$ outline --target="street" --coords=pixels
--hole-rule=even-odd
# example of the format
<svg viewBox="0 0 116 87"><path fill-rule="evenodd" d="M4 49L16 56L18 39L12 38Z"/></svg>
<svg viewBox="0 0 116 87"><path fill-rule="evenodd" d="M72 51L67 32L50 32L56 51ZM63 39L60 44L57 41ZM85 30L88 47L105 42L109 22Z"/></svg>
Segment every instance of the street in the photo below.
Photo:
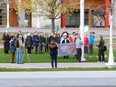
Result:
<svg viewBox="0 0 116 87"><path fill-rule="evenodd" d="M58 72L57 71L53 72L1 72L0 75L0 86L3 87L116 87L116 71L72 71L74 72L70 71L66 71L62 72L63 71Z"/></svg>

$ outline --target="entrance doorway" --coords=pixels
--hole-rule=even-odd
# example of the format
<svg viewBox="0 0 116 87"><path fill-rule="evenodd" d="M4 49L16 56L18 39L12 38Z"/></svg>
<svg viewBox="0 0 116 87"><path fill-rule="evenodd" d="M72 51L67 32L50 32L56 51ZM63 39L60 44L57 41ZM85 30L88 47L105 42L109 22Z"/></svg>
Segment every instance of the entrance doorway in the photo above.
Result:
<svg viewBox="0 0 116 87"><path fill-rule="evenodd" d="M73 14L69 17L67 17L66 22L66 27L70 27L74 28L75 27L79 27L80 25L80 11L75 11L74 14ZM85 10L84 17L84 25L88 25L88 10Z"/></svg>

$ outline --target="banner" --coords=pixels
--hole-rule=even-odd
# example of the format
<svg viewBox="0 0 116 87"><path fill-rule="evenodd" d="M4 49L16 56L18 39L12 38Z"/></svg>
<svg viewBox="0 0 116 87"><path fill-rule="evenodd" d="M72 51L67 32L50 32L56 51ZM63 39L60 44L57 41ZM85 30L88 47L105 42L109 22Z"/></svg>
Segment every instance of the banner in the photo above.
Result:
<svg viewBox="0 0 116 87"><path fill-rule="evenodd" d="M76 53L76 43L74 42L72 43L68 43L62 44L58 44L58 56L64 56L71 55L75 55Z"/></svg>

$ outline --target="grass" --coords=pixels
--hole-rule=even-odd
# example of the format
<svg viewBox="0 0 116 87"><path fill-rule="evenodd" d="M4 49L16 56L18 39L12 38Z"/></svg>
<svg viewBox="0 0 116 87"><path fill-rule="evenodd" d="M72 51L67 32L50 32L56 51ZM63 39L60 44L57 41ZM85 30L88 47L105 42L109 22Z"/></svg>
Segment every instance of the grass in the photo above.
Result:
<svg viewBox="0 0 116 87"><path fill-rule="evenodd" d="M49 54L37 54L31 53L33 54L29 54L31 64L32 63L46 63L50 62L50 58ZM84 62L97 62L98 60L97 53L98 55L98 50L96 46L95 46L98 42L99 41L95 41L94 50L94 54L92 55L85 55L86 61ZM6 55L7 54L4 54L2 47L0 50L0 63L10 63L11 54L10 53ZM62 57L58 57L58 62L62 63L66 63L75 62L75 57L73 56L69 56L69 59L65 59ZM23 57L23 61L24 63L28 63L29 61L28 62L28 57L26 54L22 56L25 56ZM105 53L106 57L105 56L105 61L108 61L108 56L109 54L108 49ZM109 44L109 40L107 39L105 40L106 44ZM114 58L116 58L116 53L115 55L116 51L115 49L114 52ZM113 42L116 42L116 39L113 39ZM1 37L0 40L1 42ZM116 62L116 59L115 60Z"/></svg>
<svg viewBox="0 0 116 87"><path fill-rule="evenodd" d="M33 54L29 54L31 64L32 63L49 63L50 62L50 58L49 54L37 54L31 53ZM1 47L0 52L0 63L10 63L11 56L10 52L9 54L5 54L4 55L3 50ZM97 62L98 61L98 57L97 56L98 50L96 49L94 49L94 54L92 55L85 55L86 61L84 62ZM69 56L69 58L67 59L62 58L64 57L58 57L58 62L61 63L71 63L75 62L76 58L75 60L75 56ZM30 62L28 61L28 57L27 54L22 55L25 56L23 58L23 62L26 63ZM105 53L106 57L105 56L105 61L109 60L108 59L108 53L109 55L108 49ZM114 59L116 56L116 54L114 54ZM114 50L114 53L116 53L116 50ZM116 59L115 60L116 62Z"/></svg>
<svg viewBox="0 0 116 87"><path fill-rule="evenodd" d="M112 69L108 68L58 68L54 69L50 68L38 69L32 69L34 68L30 69L25 69L13 68L9 69L11 68L0 68L0 72L35 72L48 71L115 71L116 69L116 68L110 68Z"/></svg>
<svg viewBox="0 0 116 87"><path fill-rule="evenodd" d="M0 72L15 72L13 71L17 72L21 72L24 71L22 72L29 71L29 72L36 71L105 71L116 70L116 68L108 69L110 68L61 68L53 69L49 68L43 69L18 69L20 68L16 69L2 68L0 68ZM29 54L31 64L32 63L48 63L50 62L50 58L49 54L35 54L31 53L33 54ZM97 62L98 60L97 54L98 52L97 48L98 47L94 46L94 51L93 55L85 55L86 61L84 62ZM5 53L4 55L3 48L1 48L0 51L0 63L10 63L11 58L11 54L10 53L6 55ZM61 63L74 63L75 61L75 57L73 56L69 56L69 58L67 59L62 58L64 57L58 57L58 62ZM23 60L24 63L28 63L29 62L28 59L27 55L25 53ZM105 53L106 57L105 58L106 63L108 60L109 51L108 49ZM114 56L116 62L116 50L114 50ZM105 40L106 44L109 44L109 40ZM113 39L113 42L116 43L116 39ZM97 41L95 41L95 45L99 42ZM0 41L1 43L1 38Z"/></svg>

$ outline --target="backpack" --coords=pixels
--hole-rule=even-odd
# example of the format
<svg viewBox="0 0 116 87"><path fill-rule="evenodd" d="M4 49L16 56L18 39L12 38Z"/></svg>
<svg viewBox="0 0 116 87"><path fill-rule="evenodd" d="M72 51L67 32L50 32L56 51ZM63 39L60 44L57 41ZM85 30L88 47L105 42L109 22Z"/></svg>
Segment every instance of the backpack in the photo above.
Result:
<svg viewBox="0 0 116 87"><path fill-rule="evenodd" d="M107 48L104 44L104 51L107 51Z"/></svg>
<svg viewBox="0 0 116 87"><path fill-rule="evenodd" d="M17 38L15 42L15 47L18 48L19 46L19 40Z"/></svg>

